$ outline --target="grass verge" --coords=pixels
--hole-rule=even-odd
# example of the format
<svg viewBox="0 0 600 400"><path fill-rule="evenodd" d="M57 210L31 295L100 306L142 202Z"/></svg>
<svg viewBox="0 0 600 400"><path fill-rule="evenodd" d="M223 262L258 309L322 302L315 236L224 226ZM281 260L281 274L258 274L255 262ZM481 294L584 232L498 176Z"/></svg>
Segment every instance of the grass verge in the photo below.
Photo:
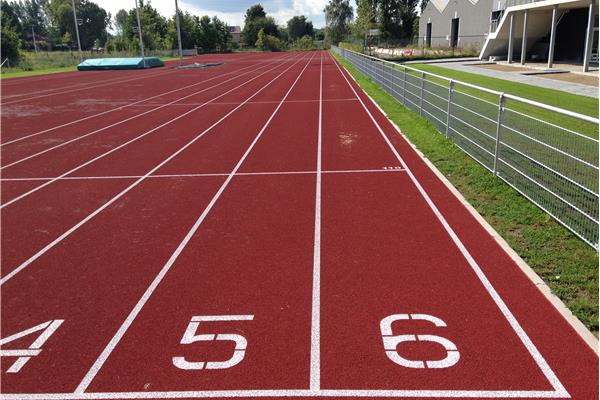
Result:
<svg viewBox="0 0 600 400"><path fill-rule="evenodd" d="M22 77L26 77L40 75L68 72L76 71L78 67L74 66L69 66L63 67L50 68L35 70L28 71L15 69L14 71L4 72L0 75L0 79L8 79Z"/></svg>
<svg viewBox="0 0 600 400"><path fill-rule="evenodd" d="M594 117L598 117L598 112L599 100L591 97L577 95L557 90L515 82L451 69L428 64L411 64L410 66L424 71L433 73L457 80L491 89L547 104Z"/></svg>
<svg viewBox="0 0 600 400"><path fill-rule="evenodd" d="M456 146L436 129L434 125L397 102L394 98L336 54L332 53L354 77L360 85L382 108L390 119L395 122L406 136L462 194L465 198L535 271L567 306L594 334L598 337L598 253L516 191L495 177Z"/></svg>

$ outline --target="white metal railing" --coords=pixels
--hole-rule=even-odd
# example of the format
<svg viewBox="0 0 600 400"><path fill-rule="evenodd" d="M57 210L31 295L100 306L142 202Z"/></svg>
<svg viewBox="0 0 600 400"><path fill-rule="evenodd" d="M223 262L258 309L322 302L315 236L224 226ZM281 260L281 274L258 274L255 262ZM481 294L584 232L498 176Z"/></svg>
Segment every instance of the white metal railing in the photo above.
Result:
<svg viewBox="0 0 600 400"><path fill-rule="evenodd" d="M332 46L332 50L348 61L359 71L378 84L399 102L429 120L459 147L478 162L557 220L594 248L598 249L599 213L599 162L598 119L567 110L438 75L407 66Z"/></svg>

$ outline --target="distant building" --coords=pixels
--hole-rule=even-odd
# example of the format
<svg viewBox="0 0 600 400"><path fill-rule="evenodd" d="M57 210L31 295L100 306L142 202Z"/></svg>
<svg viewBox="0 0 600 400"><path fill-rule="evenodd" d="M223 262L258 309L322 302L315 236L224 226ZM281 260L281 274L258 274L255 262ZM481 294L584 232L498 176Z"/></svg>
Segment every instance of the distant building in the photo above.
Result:
<svg viewBox="0 0 600 400"><path fill-rule="evenodd" d="M228 26L229 30L232 40L233 43L239 44L241 40L241 27L239 26Z"/></svg>
<svg viewBox="0 0 600 400"><path fill-rule="evenodd" d="M547 62L549 68L557 61L582 64L585 71L590 64L598 65L598 0L430 0L420 17L419 36L420 44L429 47L471 47L480 51L480 58L486 60L491 58L510 61L518 60L523 62L530 60Z"/></svg>

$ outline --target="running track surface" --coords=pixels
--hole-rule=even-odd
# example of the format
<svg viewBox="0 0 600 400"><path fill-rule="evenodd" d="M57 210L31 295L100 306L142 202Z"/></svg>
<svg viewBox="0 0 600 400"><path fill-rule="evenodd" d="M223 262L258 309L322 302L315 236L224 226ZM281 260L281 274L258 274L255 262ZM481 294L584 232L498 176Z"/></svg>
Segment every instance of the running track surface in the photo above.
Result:
<svg viewBox="0 0 600 400"><path fill-rule="evenodd" d="M83 72L2 81L2 150L1 389L5 399L260 397L562 398L589 399L598 398L598 357L474 217L417 154L328 52L203 56L198 60L225 61L221 67L180 71L167 68L138 71Z"/></svg>

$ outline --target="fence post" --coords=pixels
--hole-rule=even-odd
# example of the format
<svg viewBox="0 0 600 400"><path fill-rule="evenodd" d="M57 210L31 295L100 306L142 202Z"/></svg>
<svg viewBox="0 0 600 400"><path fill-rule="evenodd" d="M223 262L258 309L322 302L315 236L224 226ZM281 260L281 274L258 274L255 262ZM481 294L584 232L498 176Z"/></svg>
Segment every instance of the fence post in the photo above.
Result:
<svg viewBox="0 0 600 400"><path fill-rule="evenodd" d="M421 74L421 81L420 96L420 100L419 115L422 115L423 105L424 87L425 78L425 74L423 71Z"/></svg>
<svg viewBox="0 0 600 400"><path fill-rule="evenodd" d="M406 69L407 68L403 67L403 81L402 90L403 104L406 105L406 100L405 96L406 88Z"/></svg>
<svg viewBox="0 0 600 400"><path fill-rule="evenodd" d="M496 138L494 159L493 170L494 175L498 176L499 166L499 160L501 143L502 137L503 124L505 101L505 94L501 92L499 99L499 106L497 124Z"/></svg>
<svg viewBox="0 0 600 400"><path fill-rule="evenodd" d="M449 88L448 101L447 109L446 130L446 136L449 137L450 133L450 124L451 108L453 99L454 87L454 81L450 80Z"/></svg>

